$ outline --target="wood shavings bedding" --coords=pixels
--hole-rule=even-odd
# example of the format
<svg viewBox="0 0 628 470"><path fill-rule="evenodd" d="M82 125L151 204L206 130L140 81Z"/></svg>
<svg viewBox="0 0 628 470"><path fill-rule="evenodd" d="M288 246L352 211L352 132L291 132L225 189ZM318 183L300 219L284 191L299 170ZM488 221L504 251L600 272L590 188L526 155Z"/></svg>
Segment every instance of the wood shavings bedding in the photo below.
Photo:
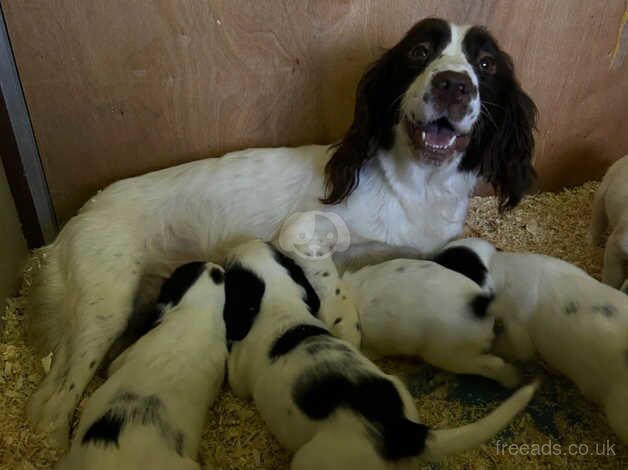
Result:
<svg viewBox="0 0 628 470"><path fill-rule="evenodd" d="M529 373L537 375L541 369L545 376L541 389L527 410L494 440L476 450L453 457L428 468L503 469L536 468L595 469L628 468L628 449L617 443L598 408L585 400L572 384L539 366ZM599 278L603 250L586 243L586 231L590 216L590 202L598 183L587 184L558 194L544 193L528 197L511 213L498 215L494 197L476 197L471 200L465 235L486 238L504 250L536 252L558 257L574 263ZM44 368L25 342L23 316L24 296L29 292L31 273L39 267L36 255L25 269L22 297L10 299L3 320L4 327L0 334L0 469L50 469L60 456L47 446L43 436L32 433L24 419L25 402L42 378ZM217 469L234 470L260 469L277 470L288 469L290 456L269 433L252 404L235 398L226 387L210 412L200 451L201 462L212 463ZM418 361L389 359L378 362L383 369L403 377L415 397L420 416L426 424L436 427L450 427L478 419L510 393L488 380L469 376L457 376L437 370ZM504 446L528 444L529 448L519 447L517 456L511 453L516 449Z"/></svg>

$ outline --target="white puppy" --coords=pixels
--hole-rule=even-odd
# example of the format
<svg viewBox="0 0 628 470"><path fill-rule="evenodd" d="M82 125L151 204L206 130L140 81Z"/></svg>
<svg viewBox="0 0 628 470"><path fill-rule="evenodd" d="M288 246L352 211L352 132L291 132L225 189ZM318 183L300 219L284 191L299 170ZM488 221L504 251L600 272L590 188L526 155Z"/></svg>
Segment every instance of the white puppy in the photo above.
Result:
<svg viewBox="0 0 628 470"><path fill-rule="evenodd" d="M196 262L183 265L165 282L160 295L160 303L163 313L156 326L127 350L111 365L109 378L90 398L84 411L70 452L60 464L61 469L101 470L106 469L201 469L196 460L206 410L218 395L224 378L227 354L225 325L222 317L225 297L223 269L211 263ZM74 384L69 384L69 390L74 389Z"/></svg>
<svg viewBox="0 0 628 470"><path fill-rule="evenodd" d="M608 225L612 230L606 242L602 280L613 287L619 288L622 284L628 285L628 154L614 163L608 170L602 181L593 201L592 220L589 233L590 239L597 244L601 244Z"/></svg>
<svg viewBox="0 0 628 470"><path fill-rule="evenodd" d="M311 315L303 298L303 290L295 284L270 247L258 240L234 248L227 260L225 317L228 338L234 341L228 363L230 385L238 396L253 398L258 409L271 430L283 445L296 452L292 462L292 470L327 470L357 468L362 470L415 468L418 459L434 460L475 447L493 436L527 405L535 390L534 384L524 387L486 417L472 424L450 430L431 430L418 422L418 414L411 395L398 379L384 373L347 342L333 337L323 323Z"/></svg>
<svg viewBox="0 0 628 470"><path fill-rule="evenodd" d="M288 269L293 280L301 285L304 289L320 299L320 307L316 316L323 321L333 335L347 341L357 348L360 348L362 335L358 311L354 300L345 282L340 276L331 256L320 259L309 259L294 254L292 258L283 257L282 262ZM298 270L289 267L293 262L304 273L299 275Z"/></svg>
<svg viewBox="0 0 628 470"><path fill-rule="evenodd" d="M333 250L324 245L329 240L342 245L348 241L348 232L341 221L328 214L296 213L285 222L279 235L272 244L281 251L281 260L293 279L303 287L306 293L306 299L319 298L319 312L312 312L325 323L333 335L346 340L359 349L361 342L361 333L358 313L355 305L332 257ZM312 300L308 300L308 305L312 311ZM313 221L316 217L323 221Z"/></svg>
<svg viewBox="0 0 628 470"><path fill-rule="evenodd" d="M530 360L538 356L550 366L574 381L584 395L603 406L611 426L622 441L628 443L628 298L621 292L597 281L578 267L558 259L537 254L496 252L491 259L489 270L495 282L496 297L487 312L503 323L503 330L496 338L494 346L495 353L510 359Z"/></svg>
<svg viewBox="0 0 628 470"><path fill-rule="evenodd" d="M488 352L494 339L494 318L485 314L493 297L465 276L430 261L399 259L363 268L355 273L345 273L343 277L356 301L361 321L363 348L376 355L395 355L418 356L430 364L455 373L478 374L498 381L508 387L515 386L519 380L516 368ZM449 257L445 251L443 258L452 259L462 248L456 247ZM480 269L474 269L475 274L486 270L478 259Z"/></svg>

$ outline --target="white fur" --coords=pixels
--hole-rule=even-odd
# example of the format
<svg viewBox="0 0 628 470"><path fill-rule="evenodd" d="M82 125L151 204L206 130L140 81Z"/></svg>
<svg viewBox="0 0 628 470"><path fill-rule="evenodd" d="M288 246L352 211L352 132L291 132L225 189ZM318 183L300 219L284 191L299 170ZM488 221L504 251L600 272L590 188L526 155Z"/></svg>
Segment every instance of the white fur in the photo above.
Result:
<svg viewBox="0 0 628 470"><path fill-rule="evenodd" d="M474 300L483 298L488 305L492 297L472 281L462 275L429 261L399 259L363 268L357 272L344 274L343 279L349 286L357 303L362 329L363 348L377 355L402 355L419 357L431 364L454 373L477 374L496 380L508 387L513 387L520 381L515 368L498 357L488 353L494 338L493 328L494 320L490 315L482 317L475 314L472 304Z"/></svg>
<svg viewBox="0 0 628 470"><path fill-rule="evenodd" d="M574 381L584 395L602 405L611 426L623 442L628 443L628 298L621 292L597 281L578 267L558 259L537 254L496 252L490 260L490 271L495 283L496 297L488 312L503 324L503 330L495 339L494 352L508 359L531 360L538 356L549 365Z"/></svg>
<svg viewBox="0 0 628 470"><path fill-rule="evenodd" d="M441 71L452 71L464 73L470 78L476 89L480 83L473 67L468 61L463 49L463 39L470 26L466 25L461 26L455 25L450 25L451 39L438 58L432 61L421 75L414 81L403 98L401 107L406 116L411 116L415 121L428 122L440 117L434 108L431 101L423 105L423 98L431 87L433 77ZM469 104L470 112L460 121L455 123L455 127L458 133L464 134L470 132L480 113L480 93L474 93Z"/></svg>
<svg viewBox="0 0 628 470"><path fill-rule="evenodd" d="M127 350L111 365L109 378L89 399L81 418L71 450L60 464L61 469L101 470L112 469L201 469L196 460L207 408L216 400L224 378L227 355L225 325L222 316L225 297L224 282L216 284L207 273L213 268L222 269L208 262L205 271L187 291L179 303L164 312L160 323ZM91 426L112 409L118 416L126 411L126 422L120 434L117 447L112 443L106 446L102 441L81 442ZM159 406L151 411L146 407L147 399L159 400ZM132 408L141 414L132 419L128 416ZM122 399L125 395L133 395L135 399ZM180 449L176 448L177 439L180 439Z"/></svg>
<svg viewBox="0 0 628 470"><path fill-rule="evenodd" d="M590 239L597 244L601 244L607 228L610 225L611 232L606 242L602 280L613 287L619 288L624 282L628 282L628 154L614 163L608 170L601 183L599 188L594 197L593 203L592 220L589 232Z"/></svg>
<svg viewBox="0 0 628 470"><path fill-rule="evenodd" d="M219 262L228 248L250 238L275 239L287 217L298 211L326 210L335 213L348 227L351 239L350 249L335 256L343 266L359 259L358 265L367 260L381 260L401 256L428 256L461 232L468 205L468 197L476 182L476 175L457 169L464 154L458 152L439 167L416 159L406 133L400 124L395 130L397 138L391 150L377 152L361 170L359 185L347 200L337 205L323 206L319 200L324 194L324 168L331 154L327 146L251 149L231 153L219 158L193 162L115 183L96 195L64 227L54 243L47 248L47 257L33 288L28 310L30 329L42 354L54 353L52 368L29 403L28 415L38 430L48 432L52 441L61 446L67 443L67 422L77 403L78 395L68 393L60 385L64 373L72 379L80 395L94 373L89 362L100 363L105 353L124 328L138 291L148 303L152 299L147 284L164 277L178 264L197 259L213 259ZM468 68L462 61L460 49L461 33L454 27L454 40L445 54L452 66ZM419 112L424 104L404 104L404 110ZM417 79L413 91L424 78L422 73Z"/></svg>
<svg viewBox="0 0 628 470"><path fill-rule="evenodd" d="M296 256L292 259L303 269L306 276L319 297L321 303L318 317L329 329L334 336L347 341L357 348L360 348L362 335L359 316L354 299L349 288L341 277L331 257L327 257L319 260L312 260Z"/></svg>
<svg viewBox="0 0 628 470"><path fill-rule="evenodd" d="M303 270L306 277L319 297L321 304L318 316L326 325L334 336L348 341L359 349L361 342L361 334L359 316L354 301L347 287L341 278L336 265L332 258L332 254L337 251L346 251L348 248L346 228L342 226L342 221L330 216L328 212L309 212L304 214L297 213L289 217L282 227L281 232L273 244L280 251L291 258ZM330 224L321 224L317 227L314 218L321 217L322 213ZM326 237L326 233L332 233L332 237Z"/></svg>
<svg viewBox="0 0 628 470"><path fill-rule="evenodd" d="M325 325L311 315L303 301L301 291L274 260L267 246L256 240L236 248L232 253L228 262L236 261L264 281L265 289L259 312L249 332L241 341L234 343L228 361L229 381L234 393L240 397L252 397L259 411L273 433L284 446L296 452L291 465L292 470L316 469L341 470L356 468L366 470L416 468L417 459L433 460L477 446L494 435L527 405L535 390L534 385L524 387L490 414L475 423L451 430L431 430L428 434L425 451L413 457L395 461L385 460L378 454L375 441L382 438L376 428L369 425L365 416L348 407L340 406L321 419L310 419L296 401L298 387L304 381L320 379L330 372L357 385L366 377L391 382L402 404L403 420L418 422L418 414L410 394L398 379L385 374L347 342L330 336L312 336L300 342L290 351L271 360L269 353L285 332L298 325L309 325L323 329ZM331 395L342 392L334 389L325 391ZM374 404L375 408L389 405L381 402Z"/></svg>

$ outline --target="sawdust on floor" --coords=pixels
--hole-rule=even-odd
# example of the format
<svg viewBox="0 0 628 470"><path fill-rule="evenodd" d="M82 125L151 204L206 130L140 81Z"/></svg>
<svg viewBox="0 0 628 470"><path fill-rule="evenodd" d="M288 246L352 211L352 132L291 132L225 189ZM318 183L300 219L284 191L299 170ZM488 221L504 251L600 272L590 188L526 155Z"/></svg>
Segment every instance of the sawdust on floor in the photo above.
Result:
<svg viewBox="0 0 628 470"><path fill-rule="evenodd" d="M534 402L543 402L554 410L553 425L560 436L558 440L537 424L529 411L516 418L506 434L500 435L505 443L546 445L526 451L529 455L511 455L507 449L498 449L497 439L477 449L449 459L429 468L453 468L476 469L562 468L567 469L626 468L628 464L628 449L617 444L603 456L603 442L616 442L598 408L586 401L570 383L549 372ZM513 212L499 215L494 197L476 197L471 202L465 235L486 238L501 248L512 251L530 251L558 257L574 263L599 278L603 249L590 246L585 239L590 216L590 202L598 183L588 183L558 194L545 193L527 197ZM4 317L4 329L0 333L0 470L17 469L26 470L51 468L58 459L57 453L46 445L44 437L33 433L26 423L24 412L26 402L43 376L42 366L25 342L23 315L24 297L28 292L31 274L39 263L35 256L26 269L21 296L9 300ZM275 470L288 469L290 456L270 434L252 404L238 399L226 388L210 411L200 453L201 462L212 463L217 469L234 470L260 469ZM420 416L425 423L438 428L456 426L479 418L496 404L476 403L450 399L456 378L417 361L388 359L379 362L383 369L407 379L412 376L426 391L416 401ZM571 444L580 445L581 454L588 448L588 455L570 455ZM576 410L580 418L576 421L570 418L569 410ZM562 452L558 456L557 447L549 453L550 444L559 445Z"/></svg>

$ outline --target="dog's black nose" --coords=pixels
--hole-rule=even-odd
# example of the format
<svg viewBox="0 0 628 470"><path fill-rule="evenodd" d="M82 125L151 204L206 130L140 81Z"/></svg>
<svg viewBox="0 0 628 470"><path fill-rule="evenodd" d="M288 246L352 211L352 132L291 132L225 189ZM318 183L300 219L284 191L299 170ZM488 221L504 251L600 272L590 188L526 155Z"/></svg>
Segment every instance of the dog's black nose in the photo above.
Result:
<svg viewBox="0 0 628 470"><path fill-rule="evenodd" d="M469 76L465 73L453 71L444 71L436 74L432 79L432 92L436 101L443 105L458 104L467 104L470 100L472 93L476 90Z"/></svg>

